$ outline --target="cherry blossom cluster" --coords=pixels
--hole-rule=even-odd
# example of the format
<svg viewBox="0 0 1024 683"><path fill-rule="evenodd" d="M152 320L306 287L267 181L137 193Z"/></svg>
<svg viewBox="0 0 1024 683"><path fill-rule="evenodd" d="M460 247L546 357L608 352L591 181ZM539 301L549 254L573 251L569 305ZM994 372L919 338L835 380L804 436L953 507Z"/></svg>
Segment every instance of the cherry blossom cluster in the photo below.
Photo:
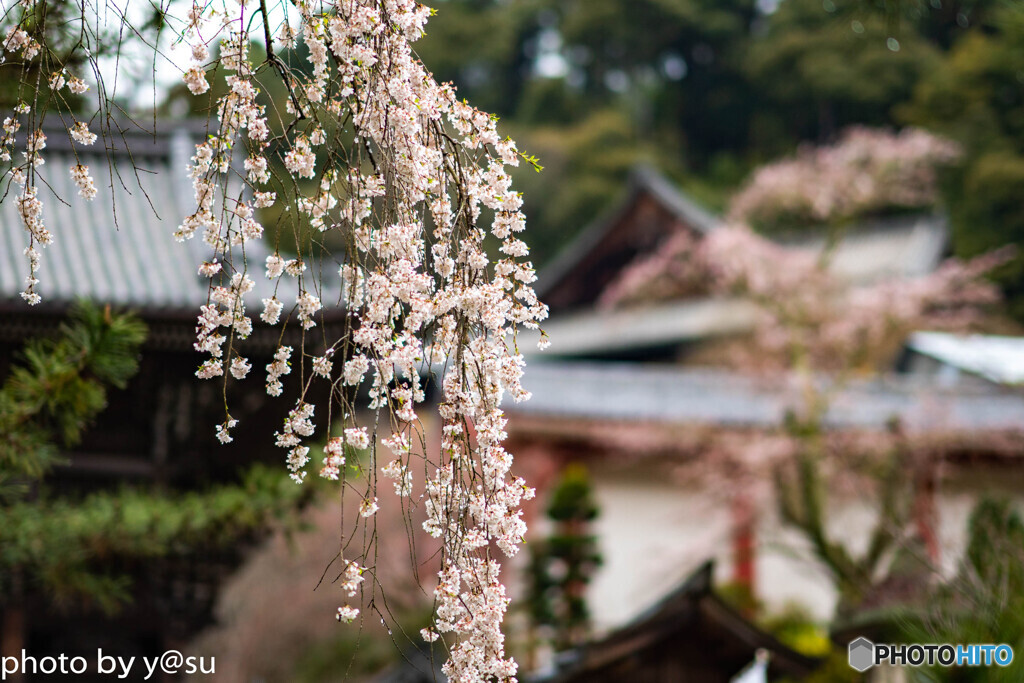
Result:
<svg viewBox="0 0 1024 683"><path fill-rule="evenodd" d="M26 61L31 61L38 55L42 48L41 44L29 35L29 33L20 26L16 24L11 26L4 37L2 45L4 52L17 53ZM21 2L22 10L28 10L32 8L32 2Z"/></svg>
<svg viewBox="0 0 1024 683"><path fill-rule="evenodd" d="M211 278L229 277L231 285L211 285L211 298L199 317L196 348L210 355L197 374L205 378L245 377L251 364L237 350L251 328L246 294L253 290L245 261L237 256L263 234L258 211L281 201L315 233L337 232L350 247L339 256L337 292L302 258L273 253L263 265L275 295L263 298L260 319L270 326L295 324L305 332L343 318L343 334L326 338L324 352L299 351L302 393L275 439L296 482L305 478L318 425L329 434L320 461L320 476L353 488L352 453L367 452L375 463L377 430L358 423L361 409L385 413L391 434L380 440L392 457L376 465L383 482L393 485L397 505L424 507L424 529L442 542L442 569L436 591L436 623L423 634L429 642L451 633L446 673L453 681L512 680L518 667L505 653L501 625L508 603L494 550L512 557L523 542L525 527L519 507L534 491L511 474L512 458L500 445L505 435L501 403L506 392L516 402L530 397L520 384L524 362L516 341L519 326L536 329L548 313L531 288L536 276L520 234L525 226L521 197L512 188L507 169L521 158L513 142L497 135L495 119L459 100L451 86L436 83L412 52L411 44L423 31L430 9L409 0L345 0L297 3L300 25L273 27L250 21L256 2L195 3L182 33L193 61L182 77L192 94L207 93L214 63L226 73L224 94L213 103L220 127L196 148L189 169L196 205L175 233L181 241L200 235L217 257L199 270ZM428 457L412 447L425 439L418 412L431 372L439 377L443 429L440 459L428 461L423 497L417 499L412 457ZM269 120L256 75L279 72L289 92L282 121ZM281 396L284 376L292 372L293 347L281 346L266 369L267 393ZM343 590L353 598L370 568L344 557ZM330 382L342 409L314 405L310 389L314 381ZM360 518L371 521L381 502L370 476L361 494ZM302 44L308 57L309 70L289 69L280 53ZM265 63L252 63L250 41L274 34ZM341 622L358 619L358 608L347 603L337 611ZM236 422L229 417L217 430L222 439ZM211 60L211 44L218 41L220 57Z"/></svg>
<svg viewBox="0 0 1024 683"><path fill-rule="evenodd" d="M767 229L799 228L807 225L841 221L875 214L894 209L925 209L936 205L937 197L936 168L954 162L961 153L956 144L919 129L907 128L897 133L864 127L851 127L835 145L804 148L794 157L763 166L753 176L747 185L732 201L729 216L731 221L743 222Z"/></svg>
<svg viewBox="0 0 1024 683"><path fill-rule="evenodd" d="M37 171L45 162L43 151L46 146L46 137L40 126L48 104L55 99L63 100L66 92L77 97L90 89L85 80L71 73L54 58L49 46L41 42L43 34L40 24L30 20L36 11L37 0L20 0L17 4L21 11L21 18L10 25L0 39L0 64L9 63L39 70L41 78L31 87L22 89L27 92L14 108L13 115L4 117L0 139L0 163L11 165L4 170L5 194L11 189L9 182L21 187L13 192L22 223L29 237L29 244L24 253L29 266L26 286L21 295L31 306L43 301L37 289L41 250L53 242L54 236L43 224L43 203L37 188ZM86 200L95 199L97 191L87 166L75 163L71 166L70 173L79 195ZM73 121L68 130L70 139L82 146L94 144L96 137L85 122ZM40 88L45 84L44 96L29 94L36 88ZM22 146L19 156L14 149L18 145Z"/></svg>
<svg viewBox="0 0 1024 683"><path fill-rule="evenodd" d="M33 130L27 134L23 153L24 163L11 169L11 179L22 188L15 200L16 207L23 226L29 235L29 246L24 250L29 264L29 273L26 279L26 288L21 294L22 298L31 305L38 304L42 299L34 287L40 282L37 276L41 254L36 247L44 248L53 242L53 236L43 223L43 203L38 194L38 189L34 182L36 169L45 163L41 153L46 146L46 135L40 130ZM12 138L19 125L17 121L8 118L4 123L5 139ZM28 113L27 107L21 107L21 112Z"/></svg>
<svg viewBox="0 0 1024 683"><path fill-rule="evenodd" d="M521 196L512 188L508 168L523 158L512 140L499 136L494 118L459 99L451 84L438 84L411 50L432 10L412 0L302 0L277 18L258 0L195 1L168 8L166 24L177 33L172 50L185 49L181 81L214 117L207 136L193 149L187 169L194 201L173 233L179 241L202 239L207 255L196 271L209 282L209 295L197 318L195 348L205 356L195 375L223 382L262 381L269 396L281 396L295 384L294 407L274 437L292 478L301 483L317 457L321 477L338 482L344 492L359 485L360 519L371 525L385 498L376 491L377 480L395 492L395 505L425 516L424 529L443 545L434 624L423 636L448 648L446 671L454 682L515 678L516 664L505 655L501 624L507 605L496 554L515 555L526 531L518 506L534 492L512 473L512 456L504 450L503 398L526 400L518 329L537 329L548 312L531 287L537 278L525 243ZM31 242L25 253L31 268L24 298L37 304L39 249L52 242L35 182L47 140L27 100L3 120L0 159L12 165L8 176L23 187L14 197ZM59 60L31 19L39 0L19 0L22 18L0 38L2 56L41 66L37 85L52 99L83 95L91 86L70 70L95 59L80 42ZM266 257L264 221L276 213L284 223L314 235L313 242L346 245L332 253L313 252L296 236L296 255L278 238ZM427 456L427 435L420 419L429 381L441 390L440 456ZM259 374L244 350L255 325L282 328L273 358ZM354 598L373 569L364 558L346 557L341 585ZM79 195L90 200L98 194L88 166L75 162L69 172ZM66 122L72 148L98 140L84 119ZM224 420L214 428L216 439L228 444L240 422L225 409ZM260 86L276 78L286 98L272 105ZM337 614L340 621L356 620L360 608L346 604ZM93 4L88 0L80 4L83 32ZM110 102L99 80L96 103Z"/></svg>
<svg viewBox="0 0 1024 683"><path fill-rule="evenodd" d="M1009 250L999 250L965 261L950 258L931 274L915 277L892 276L868 284L852 285L829 271L829 254L775 243L740 224L722 225L700 239L683 232L669 238L658 250L628 266L601 298L606 306L622 306L700 296L726 295L744 298L756 303L757 365L788 367L795 349L808 356L814 367L824 370L837 370L866 359L881 348L899 343L910 330L923 327L962 330L979 321L987 305L998 302L998 289L983 277L1011 257Z"/></svg>

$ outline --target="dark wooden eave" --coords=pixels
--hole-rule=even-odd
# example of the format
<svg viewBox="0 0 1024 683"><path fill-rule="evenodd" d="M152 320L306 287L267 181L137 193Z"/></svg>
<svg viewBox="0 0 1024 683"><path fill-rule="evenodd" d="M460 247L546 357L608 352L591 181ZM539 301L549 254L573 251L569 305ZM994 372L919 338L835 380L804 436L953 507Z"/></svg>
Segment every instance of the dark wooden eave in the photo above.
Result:
<svg viewBox="0 0 1024 683"><path fill-rule="evenodd" d="M613 210L593 223L563 249L540 274L537 286L538 296L555 312L582 308L593 304L608 284L616 278L623 268L641 254L650 253L670 235L683 229L704 235L716 226L719 220L680 191L667 179L649 167L641 166L633 169L626 197Z"/></svg>
<svg viewBox="0 0 1024 683"><path fill-rule="evenodd" d="M642 668L660 658L675 658L674 671L686 671L693 665L695 680L728 680L754 659L758 650L765 650L770 654L769 677L787 676L801 679L820 665L818 660L797 653L751 623L717 596L712 588L713 562L708 561L671 594L630 623L598 641L585 645L573 652L574 660L552 679L558 683L581 683L585 681L624 680L652 680L650 671L644 672ZM694 657L694 662L685 661L689 657Z"/></svg>

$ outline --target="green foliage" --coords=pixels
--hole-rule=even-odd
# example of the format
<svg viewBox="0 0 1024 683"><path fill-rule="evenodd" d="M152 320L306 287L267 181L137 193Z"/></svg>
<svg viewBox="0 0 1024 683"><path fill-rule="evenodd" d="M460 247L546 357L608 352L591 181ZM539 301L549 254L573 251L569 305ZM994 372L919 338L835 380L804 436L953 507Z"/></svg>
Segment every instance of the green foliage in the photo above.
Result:
<svg viewBox="0 0 1024 683"><path fill-rule="evenodd" d="M547 0L518 0L514 2L501 2L493 0L449 0L437 4L437 14L427 24L427 34L415 44L416 51L433 73L438 82L457 82L460 94L478 108L506 117L514 113L521 98L521 93L531 74L531 65L528 51L540 28L539 13L548 4Z"/></svg>
<svg viewBox="0 0 1024 683"><path fill-rule="evenodd" d="M664 144L666 139L681 143L678 151L702 164L713 154L725 150L740 151L746 146L753 87L742 71L756 13L754 0L636 0L626 3L615 0L568 0L553 4L560 19L559 26L575 74L592 107L622 98L630 102L633 121L649 143Z"/></svg>
<svg viewBox="0 0 1024 683"><path fill-rule="evenodd" d="M547 511L549 518L560 523L592 522L598 516L598 509L592 497L591 485L586 469L580 465L571 465L566 468L558 485L553 492Z"/></svg>
<svg viewBox="0 0 1024 683"><path fill-rule="evenodd" d="M49 492L44 476L59 459L60 449L74 446L97 415L106 407L108 388L124 388L138 369L139 351L148 331L137 317L83 302L77 304L56 338L30 339L0 391L0 490L5 504L0 510L0 605L36 589L58 603L84 598L110 610L130 597L129 568L137 563L172 555L180 556L228 545L257 532L300 502L304 493L275 471L260 466L249 471L240 485L225 485L206 492L174 495L127 488L95 493L79 500Z"/></svg>
<svg viewBox="0 0 1024 683"><path fill-rule="evenodd" d="M306 492L290 483L277 471L264 466L254 466L241 485L225 485L200 493L164 495L126 488L118 491L95 493L79 501L44 494L37 499L8 505L0 514L0 602L28 589L40 590L58 604L83 598L111 611L130 598L131 580L123 568L134 563L170 556L185 556L229 545L263 530L271 520L282 517L304 497Z"/></svg>
<svg viewBox="0 0 1024 683"><path fill-rule="evenodd" d="M991 499L986 499L979 502L972 513L969 523L969 539L964 570L976 573L982 584L988 586L998 586L1009 594L1024 596L1024 565L1020 561L1024 545L1024 523L1008 501Z"/></svg>
<svg viewBox="0 0 1024 683"><path fill-rule="evenodd" d="M56 461L58 445L73 446L78 442L83 431L105 407L107 386L123 388L138 368L138 350L146 336L145 326L134 316L114 313L83 301L74 307L68 323L62 325L58 339L30 339L21 355L21 364L14 367L0 390L0 498L9 497L19 490L17 483L25 478L40 479Z"/></svg>
<svg viewBox="0 0 1024 683"><path fill-rule="evenodd" d="M967 152L963 166L947 178L945 192L951 211L956 255L970 257L1008 243L1024 246L1024 209L1019 197L1024 196L1024 56L1018 48L1024 39L1024 7L1008 3L993 7L984 21L954 43L941 68L935 70L917 84L913 100L899 109L899 116L906 121L931 128L961 142ZM995 277L1007 295L1011 311L1018 320L1024 319L1024 250L1013 261L998 272Z"/></svg>
<svg viewBox="0 0 1024 683"><path fill-rule="evenodd" d="M1024 35L1024 9L1015 5L1005 5L992 14L988 22L966 34L954 44L941 68L931 73L916 86L913 100L900 110L903 118L929 126L955 137L974 149L994 147L1000 141L1012 143L1011 148L1018 152L1024 151L1024 96L1021 92L1019 72L1024 64L1024 56L1016 49Z"/></svg>
<svg viewBox="0 0 1024 683"><path fill-rule="evenodd" d="M755 42L747 64L751 78L764 87L767 107L759 112L760 117L775 117L782 120L767 129L785 130L789 139L828 139L850 124L884 125L891 121L890 110L899 103L909 100L914 86L924 75L933 72L938 66L940 56L937 49L905 23L898 41L898 51L892 49L890 25L883 14L865 12L860 2L843 1L823 3L819 0L785 0L768 19L766 36ZM757 145L772 145L769 140L756 140Z"/></svg>
<svg viewBox="0 0 1024 683"><path fill-rule="evenodd" d="M784 607L781 611L767 616L760 621L760 626L773 635L781 642L796 651L809 656L818 657L827 656L831 651L832 647L825 629L813 619L806 609L795 603Z"/></svg>
<svg viewBox="0 0 1024 683"><path fill-rule="evenodd" d="M556 523L556 529L548 538L531 546L531 553L529 574L531 583L528 604L532 621L536 625L550 628L553 632L553 642L558 649L565 649L584 640L590 620L584 593L593 573L602 562L594 535L587 533L589 524L599 515L586 469L581 465L571 465L566 468L552 493L547 512L549 518Z"/></svg>
<svg viewBox="0 0 1024 683"><path fill-rule="evenodd" d="M1017 510L1007 500L983 499L974 507L968 525L968 545L957 576L933 595L923 620L904 625L908 642L977 643L1009 644L1019 653L1024 645L1024 524ZM1017 656L1009 667L936 667L926 672L928 680L955 683L1020 681L1024 672L1024 661Z"/></svg>
<svg viewBox="0 0 1024 683"><path fill-rule="evenodd" d="M522 190L531 231L531 254L538 263L544 263L581 230L622 196L630 171L638 162L655 158L655 152L640 141L625 115L614 109L603 109L570 127L545 127L513 132L521 147L538 158L545 171L537 174L531 165L521 164L514 176L517 186Z"/></svg>

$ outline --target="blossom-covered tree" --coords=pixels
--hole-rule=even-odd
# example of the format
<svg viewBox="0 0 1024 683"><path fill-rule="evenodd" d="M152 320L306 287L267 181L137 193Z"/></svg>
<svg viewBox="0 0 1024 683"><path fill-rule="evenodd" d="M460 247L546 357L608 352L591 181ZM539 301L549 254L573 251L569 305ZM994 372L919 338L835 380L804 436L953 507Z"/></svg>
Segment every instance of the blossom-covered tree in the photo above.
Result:
<svg viewBox="0 0 1024 683"><path fill-rule="evenodd" d="M39 187L46 182L44 117L61 116L74 150L117 135L122 107L104 76L104 56L173 50L186 87L196 96L215 91L207 137L195 147L188 172L196 205L182 213L178 240L202 239L210 256L196 267L210 281L209 298L199 308L196 349L208 356L195 374L206 381L254 382L244 345L255 324L249 296L258 277L274 283L258 315L263 324L302 328L301 348L281 344L266 371L266 392L279 397L284 375L300 372L302 389L275 440L296 483L306 478L318 421L327 435L318 475L338 482L342 493L363 500L359 525L346 527L341 542L341 586L348 598L375 584L372 556L351 546L352 538L372 538L374 512L385 503L377 480L390 479L400 506L423 506L425 532L441 541L441 569L436 589L433 626L422 633L429 642L449 632L447 673L453 681L512 680L517 664L505 655L501 625L507 602L495 550L514 556L526 532L518 506L535 492L511 473L512 456L500 445L505 436L501 397L526 400L516 331L522 326L536 329L548 312L530 287L536 276L520 234L526 223L506 169L524 158L512 140L498 135L495 119L458 98L452 85L437 83L412 50L432 10L411 0L300 0L268 6L268 0L171 1L138 25L113 1L85 0L72 6L51 0L21 0L5 14L2 69L20 74L18 100L4 121L0 157L6 165L3 201L15 201L30 242L25 254L31 270L22 297L35 305L45 296L45 273L39 271L41 250L73 226L46 226ZM321 260L307 252L291 258L277 250L261 264L246 261L246 246L265 237L261 216L276 203L320 235L332 234L343 247ZM441 448L430 451L417 407L425 401L425 377L440 387ZM361 478L345 466L348 452L375 447L380 442L393 456ZM83 201L96 197L97 180L93 169L80 164L53 172L70 173ZM328 337L322 318L328 308L346 310L344 330ZM228 405L215 437L227 443L238 424ZM331 404L313 405L310 388L314 382L330 383ZM269 87L283 88L286 96L280 107L262 104L259 94ZM416 471L426 478L423 501L410 499ZM339 621L354 621L360 609L348 603L338 609ZM52 38L59 18L61 40Z"/></svg>
<svg viewBox="0 0 1024 683"><path fill-rule="evenodd" d="M756 171L746 185L731 201L729 216L731 220L751 224L763 230L804 228L810 225L833 224L898 210L925 210L936 206L939 195L936 179L938 168L956 161L961 152L958 145L920 129L908 128L896 133L885 130L853 126L834 144L817 147L805 146L793 157L765 165Z"/></svg>
<svg viewBox="0 0 1024 683"><path fill-rule="evenodd" d="M694 283L700 283L704 292L742 297L755 306L754 344L734 360L750 370L789 373L798 389L786 421L778 426L790 446L776 449L769 462L756 463L774 477L783 517L802 531L818 557L832 574L843 598L843 608L857 602L885 573L883 565L892 559L886 552L906 539L901 535L912 521L911 508L899 504L917 483L915 477L935 463L912 460L897 429L884 444L840 461L833 457L825 440L826 422L835 398L855 376L876 370L916 328L964 330L980 320L987 306L998 300L997 289L982 277L1008 258L1005 251L991 253L966 262L951 259L929 275L913 278L897 277L854 288L829 273L827 256L780 246L756 234L744 225L721 226L698 243L684 233L668 241L660 251L623 273L620 282L609 289L609 300L625 303L670 296L674 292L692 294ZM869 551L855 557L843 542L830 537L827 527L829 481L861 477L868 471L883 475L874 479L878 485L879 522Z"/></svg>
<svg viewBox="0 0 1024 683"><path fill-rule="evenodd" d="M953 149L925 133L882 134L856 130L839 146L805 152L801 159L770 165L756 174L751 184L737 195L728 213L733 219L700 238L682 231L668 238L658 250L633 262L603 294L604 306L624 306L703 295L733 296L752 302L755 311L754 344L734 360L749 369L787 373L799 389L779 432L788 443L754 463L762 480L774 481L783 518L800 530L833 578L841 596L840 609L851 608L885 578L892 550L905 542L915 517L910 501L921 477L929 477L935 461L911 457L899 424L869 450L856 445L841 459L826 442L826 422L836 396L856 376L883 367L913 329L965 330L981 321L988 307L999 300L997 288L984 276L1012 256L1008 250L997 250L968 261L949 259L930 274L915 277L893 276L860 286L841 280L829 268L842 231L820 251L784 246L759 235L739 219L765 215L788 215L794 206L809 210L819 196L826 199L814 214L824 224L848 221L857 206L883 206L891 197L935 197L935 175L919 170L923 160ZM832 484L847 486L855 479L876 483L879 518L868 549L859 555L829 533L826 500ZM849 187L861 176L874 178L861 190ZM907 153L907 159L894 158L891 144ZM831 167L813 180L814 168ZM751 451L769 449L748 445Z"/></svg>

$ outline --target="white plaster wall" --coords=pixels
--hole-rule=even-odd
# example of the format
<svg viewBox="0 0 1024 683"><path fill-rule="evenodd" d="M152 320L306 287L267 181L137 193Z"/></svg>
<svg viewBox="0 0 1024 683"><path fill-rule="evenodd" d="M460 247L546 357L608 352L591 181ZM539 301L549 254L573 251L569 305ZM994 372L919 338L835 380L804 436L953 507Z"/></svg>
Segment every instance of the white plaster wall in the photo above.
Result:
<svg viewBox="0 0 1024 683"><path fill-rule="evenodd" d="M603 468L592 471L594 490L602 513L594 525L604 560L590 587L589 603L596 631L603 632L628 622L667 594L707 559L716 559L716 582L729 581L732 573L731 510L726 500L695 487L682 485L664 476L632 472L624 468ZM828 576L813 557L800 533L782 524L771 502L757 512L756 591L769 609L778 610L793 602L803 606L817 619L827 623L835 607L836 596ZM979 493L1000 490L1000 483L982 478L940 491L936 496L941 569L951 576L966 542L966 520ZM830 532L857 553L865 551L874 519L873 503L847 499L830 509ZM1014 498L1024 501L1018 492Z"/></svg>
<svg viewBox="0 0 1024 683"><path fill-rule="evenodd" d="M620 625L658 601L717 551L728 546L730 530L728 511L716 506L712 497L695 490L681 490L679 486L657 480L610 478L594 476L594 489L601 513L595 525L604 562L590 586L589 604L595 628L599 631Z"/></svg>

